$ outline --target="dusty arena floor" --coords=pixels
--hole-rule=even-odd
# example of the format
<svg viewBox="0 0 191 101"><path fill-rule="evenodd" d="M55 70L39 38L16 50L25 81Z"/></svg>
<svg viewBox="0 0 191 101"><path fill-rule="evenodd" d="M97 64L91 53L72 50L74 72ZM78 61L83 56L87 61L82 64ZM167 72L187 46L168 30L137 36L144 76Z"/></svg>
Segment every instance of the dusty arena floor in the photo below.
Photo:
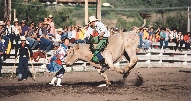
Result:
<svg viewBox="0 0 191 101"><path fill-rule="evenodd" d="M36 77L34 82L30 77L27 81L22 81L18 82L17 79L9 80L11 78L6 78L0 79L0 101L191 101L191 69L185 68L134 68L128 77L125 81L122 79L122 75L112 71L107 71L108 76L110 81L111 81L112 85L108 87L96 87L100 84L103 84L104 82L103 78L96 72L78 72L66 73L62 81L62 87L55 87L47 85L47 84L52 78L54 74L48 74L40 75L40 74Z"/></svg>

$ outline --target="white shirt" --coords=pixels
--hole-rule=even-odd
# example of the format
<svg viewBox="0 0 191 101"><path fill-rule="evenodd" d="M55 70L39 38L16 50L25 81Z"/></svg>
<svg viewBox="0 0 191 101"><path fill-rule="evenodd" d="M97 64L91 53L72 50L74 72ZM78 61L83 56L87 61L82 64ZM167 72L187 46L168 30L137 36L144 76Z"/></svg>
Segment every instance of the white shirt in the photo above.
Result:
<svg viewBox="0 0 191 101"><path fill-rule="evenodd" d="M107 29L103 23L97 21L96 23L95 21L95 26L96 32L97 30L99 34L103 32L106 33L107 31Z"/></svg>
<svg viewBox="0 0 191 101"><path fill-rule="evenodd" d="M6 31L7 35L13 33L11 32L16 30L15 29L13 25L12 26L11 24L9 28L7 24L6 28L8 29Z"/></svg>
<svg viewBox="0 0 191 101"><path fill-rule="evenodd" d="M88 31L87 29L84 35L84 38L90 38L90 34L91 36L93 32L93 29L90 27L88 27Z"/></svg>
<svg viewBox="0 0 191 101"><path fill-rule="evenodd" d="M58 41L57 42L61 40L61 35L57 33L56 32L54 41Z"/></svg>
<svg viewBox="0 0 191 101"><path fill-rule="evenodd" d="M183 40L183 35L182 34L178 34L177 36L178 40Z"/></svg>
<svg viewBox="0 0 191 101"><path fill-rule="evenodd" d="M72 30L72 34L71 38L75 38L76 40L76 31L74 30Z"/></svg>
<svg viewBox="0 0 191 101"><path fill-rule="evenodd" d="M68 48L63 47L61 43L58 49L57 48L56 54L58 54L58 56L59 56L61 61L64 62L65 60L66 55L68 50Z"/></svg>
<svg viewBox="0 0 191 101"><path fill-rule="evenodd" d="M170 35L170 39L174 39L177 38L177 32L171 31Z"/></svg>

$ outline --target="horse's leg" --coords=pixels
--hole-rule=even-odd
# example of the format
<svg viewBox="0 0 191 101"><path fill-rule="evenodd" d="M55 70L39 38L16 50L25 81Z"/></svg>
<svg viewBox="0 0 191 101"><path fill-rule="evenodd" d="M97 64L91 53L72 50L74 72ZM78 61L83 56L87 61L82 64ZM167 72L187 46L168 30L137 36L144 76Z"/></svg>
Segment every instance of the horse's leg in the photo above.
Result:
<svg viewBox="0 0 191 101"><path fill-rule="evenodd" d="M102 73L101 74L100 69L96 68L98 73L103 77L107 85L111 85L111 84L108 79L107 75L104 73Z"/></svg>
<svg viewBox="0 0 191 101"><path fill-rule="evenodd" d="M105 52L104 56L106 57L104 57L106 62L112 71L116 71L118 73L123 73L123 70L119 68L116 68L113 63L112 56L113 55L107 52Z"/></svg>
<svg viewBox="0 0 191 101"><path fill-rule="evenodd" d="M123 71L124 75L123 78L126 78L128 75L131 69L134 68L135 64L136 65L138 58L136 54L136 51L134 51L131 49L125 49L124 55L129 62L129 63L125 68Z"/></svg>

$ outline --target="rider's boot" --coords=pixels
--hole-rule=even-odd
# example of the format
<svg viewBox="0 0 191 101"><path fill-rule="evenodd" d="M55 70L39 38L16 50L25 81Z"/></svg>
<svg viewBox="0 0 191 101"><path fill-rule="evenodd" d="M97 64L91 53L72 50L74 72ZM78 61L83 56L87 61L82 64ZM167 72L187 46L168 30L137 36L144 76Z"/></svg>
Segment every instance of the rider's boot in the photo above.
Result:
<svg viewBox="0 0 191 101"><path fill-rule="evenodd" d="M105 61L104 57L103 59L99 61L99 62L102 67L100 71L101 72L105 72L106 71L108 66L105 62Z"/></svg>

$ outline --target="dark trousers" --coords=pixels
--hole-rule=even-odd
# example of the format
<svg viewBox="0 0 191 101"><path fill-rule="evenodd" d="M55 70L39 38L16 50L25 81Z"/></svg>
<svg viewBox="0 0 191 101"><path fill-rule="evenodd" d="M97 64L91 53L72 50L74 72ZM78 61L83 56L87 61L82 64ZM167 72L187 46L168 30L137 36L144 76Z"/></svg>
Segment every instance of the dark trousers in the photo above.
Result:
<svg viewBox="0 0 191 101"><path fill-rule="evenodd" d="M166 45L163 46L163 40L159 40L160 42L160 47L159 48L161 49L163 47L163 49L166 49L168 45L168 41L164 41L164 44Z"/></svg>
<svg viewBox="0 0 191 101"><path fill-rule="evenodd" d="M19 57L19 75L18 73L19 78L26 79L27 77L28 61L28 57Z"/></svg>
<svg viewBox="0 0 191 101"><path fill-rule="evenodd" d="M184 43L184 40L179 40L181 41L177 41L176 44L175 50L177 50L179 43L180 45L179 49L181 50Z"/></svg>
<svg viewBox="0 0 191 101"><path fill-rule="evenodd" d="M186 42L185 43L185 49L190 49L190 43Z"/></svg>
<svg viewBox="0 0 191 101"><path fill-rule="evenodd" d="M19 46L18 45L18 43L20 39L20 35L16 35L15 38L16 46L15 47Z"/></svg>

